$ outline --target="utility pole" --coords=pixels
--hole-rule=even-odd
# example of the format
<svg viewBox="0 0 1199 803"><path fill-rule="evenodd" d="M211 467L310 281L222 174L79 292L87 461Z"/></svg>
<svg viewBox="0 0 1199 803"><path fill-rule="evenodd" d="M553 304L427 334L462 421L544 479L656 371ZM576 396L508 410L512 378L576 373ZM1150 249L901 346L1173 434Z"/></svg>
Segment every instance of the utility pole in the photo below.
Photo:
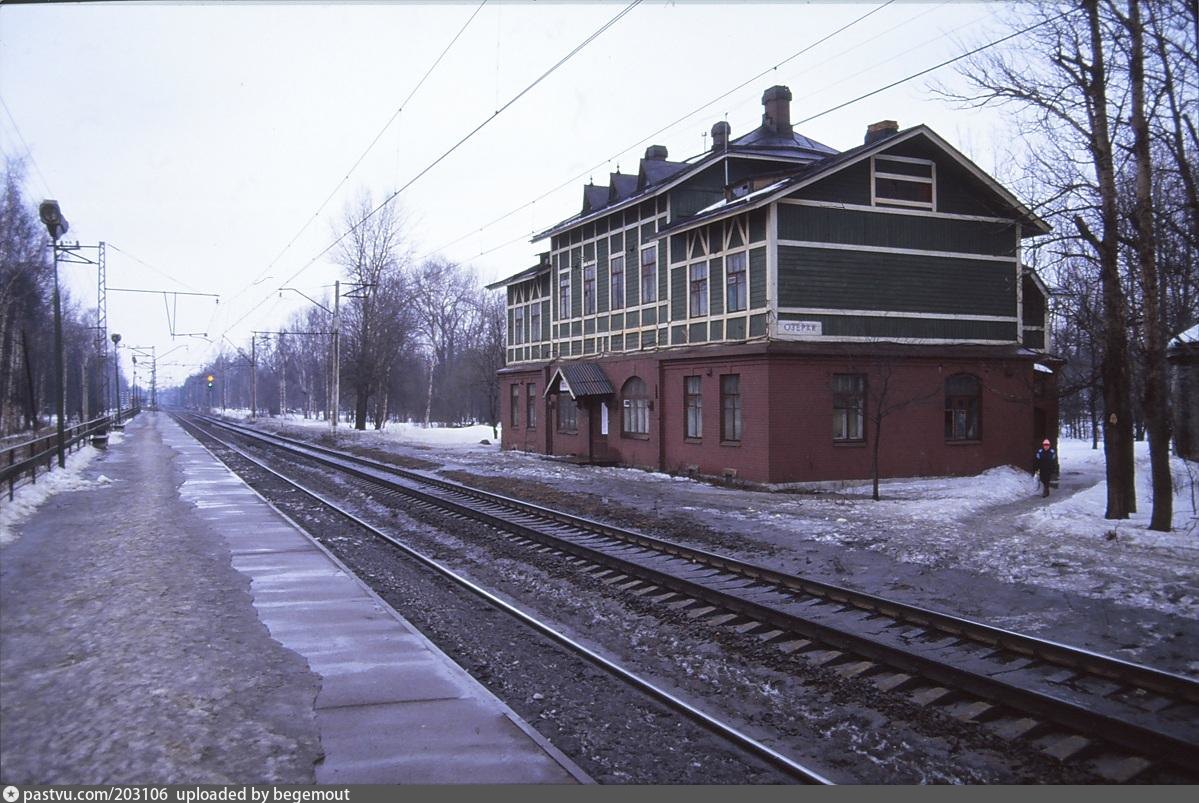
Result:
<svg viewBox="0 0 1199 803"><path fill-rule="evenodd" d="M54 339L56 359L57 409L57 459L60 468L65 468L65 371L62 338L61 306L58 280L59 240L70 228L56 200L44 200L39 208L39 215L52 240L54 276L53 301L54 327Z"/></svg>
<svg viewBox="0 0 1199 803"><path fill-rule="evenodd" d="M257 411L256 400L256 392L257 388L256 375L256 346L257 334L252 332L251 353L251 359L250 363L251 373L251 420L255 420Z"/></svg>
<svg viewBox="0 0 1199 803"><path fill-rule="evenodd" d="M335 283L333 327L333 387L331 403L332 407L332 429L336 430L338 424L339 410L340 375L340 356L339 345L340 323L340 281L336 279Z"/></svg>
<svg viewBox="0 0 1199 803"><path fill-rule="evenodd" d="M113 429L118 431L123 430L123 425L121 422L121 410L119 376L119 345L121 338L120 333L112 333L111 338L114 345L113 355L114 373L114 392L116 412L116 417L114 422Z"/></svg>

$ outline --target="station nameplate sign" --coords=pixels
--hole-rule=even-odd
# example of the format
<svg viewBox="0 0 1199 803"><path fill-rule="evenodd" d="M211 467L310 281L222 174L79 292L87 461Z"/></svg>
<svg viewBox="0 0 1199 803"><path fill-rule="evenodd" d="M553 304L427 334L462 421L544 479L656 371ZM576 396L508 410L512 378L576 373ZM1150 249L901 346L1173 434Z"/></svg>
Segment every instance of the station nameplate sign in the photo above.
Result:
<svg viewBox="0 0 1199 803"><path fill-rule="evenodd" d="M782 339L796 339L822 335L822 322L818 321L779 320L777 324L777 336Z"/></svg>

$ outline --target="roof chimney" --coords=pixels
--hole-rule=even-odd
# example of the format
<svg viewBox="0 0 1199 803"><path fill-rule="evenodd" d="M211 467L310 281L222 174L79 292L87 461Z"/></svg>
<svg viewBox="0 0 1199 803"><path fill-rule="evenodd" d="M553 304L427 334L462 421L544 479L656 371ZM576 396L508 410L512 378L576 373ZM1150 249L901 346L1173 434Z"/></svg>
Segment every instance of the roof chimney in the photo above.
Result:
<svg viewBox="0 0 1199 803"><path fill-rule="evenodd" d="M891 120L885 120L868 125L864 140L864 144L870 144L874 142L890 136L898 132L898 125L897 121Z"/></svg>
<svg viewBox="0 0 1199 803"><path fill-rule="evenodd" d="M711 129L712 143L712 152L718 152L726 149L731 128L727 121L719 121L713 125Z"/></svg>
<svg viewBox="0 0 1199 803"><path fill-rule="evenodd" d="M780 135L791 135L793 130L790 119L789 106L792 99L792 93L787 86L777 85L765 90L762 99L764 110L762 126L771 132Z"/></svg>
<svg viewBox="0 0 1199 803"><path fill-rule="evenodd" d="M667 159L668 153L666 146L658 145L652 145L646 149L644 158L648 160L660 161L664 161Z"/></svg>

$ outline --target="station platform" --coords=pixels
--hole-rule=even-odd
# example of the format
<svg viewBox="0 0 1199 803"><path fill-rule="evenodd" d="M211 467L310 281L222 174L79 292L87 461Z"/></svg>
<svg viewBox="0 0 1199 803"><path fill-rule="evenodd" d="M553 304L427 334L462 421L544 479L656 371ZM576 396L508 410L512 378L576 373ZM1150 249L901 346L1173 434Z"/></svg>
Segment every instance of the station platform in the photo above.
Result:
<svg viewBox="0 0 1199 803"><path fill-rule="evenodd" d="M0 551L0 778L7 783L418 783L588 783L585 773L439 650L317 543L245 484L164 413L141 413L126 429L124 438L82 472L88 487L52 496Z"/></svg>

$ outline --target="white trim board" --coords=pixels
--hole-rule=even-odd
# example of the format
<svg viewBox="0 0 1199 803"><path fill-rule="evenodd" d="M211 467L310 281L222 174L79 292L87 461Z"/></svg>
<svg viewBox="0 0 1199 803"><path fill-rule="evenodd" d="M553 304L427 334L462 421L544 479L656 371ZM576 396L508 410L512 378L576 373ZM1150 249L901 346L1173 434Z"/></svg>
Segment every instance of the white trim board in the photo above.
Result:
<svg viewBox="0 0 1199 803"><path fill-rule="evenodd" d="M797 247L836 250L859 251L894 254L936 257L952 259L966 259L1012 263L1018 262L1015 256L1004 256L961 252L939 251L839 243L830 243L810 241L779 239L776 244L780 247Z"/></svg>
<svg viewBox="0 0 1199 803"><path fill-rule="evenodd" d="M847 203L804 199L784 198L778 202L783 204L813 207L831 208L848 211L858 211L953 220L998 223L1013 225L1017 224L1014 219L943 212L915 209L902 209Z"/></svg>
<svg viewBox="0 0 1199 803"><path fill-rule="evenodd" d="M954 320L1013 323L1017 321L1016 316L1000 316L947 313L930 313L881 310L868 310L829 308L795 307L779 307L779 315L826 315L921 319Z"/></svg>

